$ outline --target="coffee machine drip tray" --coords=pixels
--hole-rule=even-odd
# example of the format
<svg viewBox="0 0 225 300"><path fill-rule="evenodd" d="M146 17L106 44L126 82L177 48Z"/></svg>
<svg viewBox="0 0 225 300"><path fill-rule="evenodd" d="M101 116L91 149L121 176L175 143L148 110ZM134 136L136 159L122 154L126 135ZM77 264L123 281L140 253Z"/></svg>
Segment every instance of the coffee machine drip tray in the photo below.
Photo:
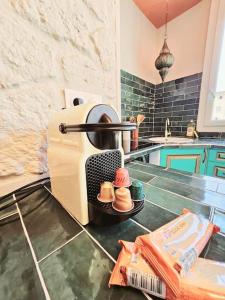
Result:
<svg viewBox="0 0 225 300"><path fill-rule="evenodd" d="M108 151L100 154L93 155L88 158L86 162L86 172L87 192L89 215L89 221L98 225L111 225L125 220L131 217L136 214L142 209L144 204L143 201L139 202L135 202L133 209L128 212L119 212L113 209L112 203L104 203L97 200L97 195L99 192L100 186L102 182L107 181L113 182L114 178L116 169L121 167L122 160L121 151L117 150L112 151Z"/></svg>

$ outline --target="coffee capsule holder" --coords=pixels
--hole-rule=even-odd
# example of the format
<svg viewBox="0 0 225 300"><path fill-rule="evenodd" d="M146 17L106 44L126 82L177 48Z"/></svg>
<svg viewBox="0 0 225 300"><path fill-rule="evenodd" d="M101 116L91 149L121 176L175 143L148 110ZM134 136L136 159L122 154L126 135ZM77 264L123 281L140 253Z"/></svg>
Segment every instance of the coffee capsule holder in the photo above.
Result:
<svg viewBox="0 0 225 300"><path fill-rule="evenodd" d="M119 212L114 209L113 210L112 203L105 203L97 200L95 201L89 201L89 217L92 223L103 226L109 226L126 220L132 217L142 210L144 206L144 201L142 201L134 202L134 206L133 209L127 212Z"/></svg>
<svg viewBox="0 0 225 300"><path fill-rule="evenodd" d="M126 220L132 217L142 210L144 206L144 201L134 202L134 208L127 212L121 212L117 211L112 207L112 203L105 203L97 200L97 196L99 192L100 184L105 181L114 182L115 170L121 167L121 152L119 151L112 152L106 152L100 155L94 155L89 158L86 163L87 192L88 198L88 209L89 219L91 223L102 226L109 226Z"/></svg>

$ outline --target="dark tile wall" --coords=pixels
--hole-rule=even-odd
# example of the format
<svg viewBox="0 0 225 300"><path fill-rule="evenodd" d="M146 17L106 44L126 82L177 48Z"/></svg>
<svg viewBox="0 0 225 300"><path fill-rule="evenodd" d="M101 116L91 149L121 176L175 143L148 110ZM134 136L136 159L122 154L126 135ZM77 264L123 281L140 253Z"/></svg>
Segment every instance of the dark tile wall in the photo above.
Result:
<svg viewBox="0 0 225 300"><path fill-rule="evenodd" d="M151 83L129 73L121 70L121 109L122 121L128 121L130 116L135 116L141 114L145 115L145 121L140 125L139 132L140 137L145 137L152 136L154 129L154 105L155 85Z"/></svg>
<svg viewBox="0 0 225 300"><path fill-rule="evenodd" d="M170 129L173 135L185 135L187 128L187 124L192 118L196 123L197 121L198 110L200 93L202 73L196 74L156 85L155 94L154 121L154 135L164 135L166 117L171 120Z"/></svg>
<svg viewBox="0 0 225 300"><path fill-rule="evenodd" d="M169 118L171 122L170 127L173 136L186 136L187 124L192 118L197 124L197 119L199 102L201 85L202 73L195 74L167 82L155 85L122 70L121 71L121 103L122 121L128 121L130 116L140 114L144 114L146 118L140 128L140 137L159 136L164 136L166 118ZM225 138L225 133L205 133L199 133L199 136L205 138Z"/></svg>

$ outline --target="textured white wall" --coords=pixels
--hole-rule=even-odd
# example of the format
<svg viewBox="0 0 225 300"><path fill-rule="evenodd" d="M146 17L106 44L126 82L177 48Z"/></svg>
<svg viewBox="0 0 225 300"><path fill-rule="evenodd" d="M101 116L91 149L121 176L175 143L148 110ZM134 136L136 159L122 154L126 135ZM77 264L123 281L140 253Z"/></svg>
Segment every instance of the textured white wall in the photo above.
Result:
<svg viewBox="0 0 225 300"><path fill-rule="evenodd" d="M156 81L157 73L154 68L154 62L157 54L156 50L157 46L157 30L154 26L146 17L133 1L134 0L120 0L120 30L121 34L120 41L121 63L121 69L122 69L137 76L146 80L154 83Z"/></svg>
<svg viewBox="0 0 225 300"><path fill-rule="evenodd" d="M45 0L1 0L0 19L0 162L0 183L19 175L47 173L47 160L46 153L47 145L46 130L49 118L54 111L61 108L64 100L62 91L65 87L102 95L104 103L111 103L117 107L121 106L118 98L119 86L118 42L116 29L118 17L117 0Z"/></svg>

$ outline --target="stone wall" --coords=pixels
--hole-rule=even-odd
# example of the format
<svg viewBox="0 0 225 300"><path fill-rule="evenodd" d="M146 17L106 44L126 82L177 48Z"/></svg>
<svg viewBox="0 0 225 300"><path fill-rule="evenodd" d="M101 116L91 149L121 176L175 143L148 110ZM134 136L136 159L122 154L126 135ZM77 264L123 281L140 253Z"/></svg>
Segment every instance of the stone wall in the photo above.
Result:
<svg viewBox="0 0 225 300"><path fill-rule="evenodd" d="M110 103L118 107L119 101L117 97L119 73L117 46L117 31L116 27L118 15L117 0L53 0L1 0L0 21L0 143L0 169L1 183L6 179L11 179L17 175L40 174L47 172L47 142L46 131L49 119L53 112L62 108L64 101L63 88L76 89L102 95L104 103Z"/></svg>

